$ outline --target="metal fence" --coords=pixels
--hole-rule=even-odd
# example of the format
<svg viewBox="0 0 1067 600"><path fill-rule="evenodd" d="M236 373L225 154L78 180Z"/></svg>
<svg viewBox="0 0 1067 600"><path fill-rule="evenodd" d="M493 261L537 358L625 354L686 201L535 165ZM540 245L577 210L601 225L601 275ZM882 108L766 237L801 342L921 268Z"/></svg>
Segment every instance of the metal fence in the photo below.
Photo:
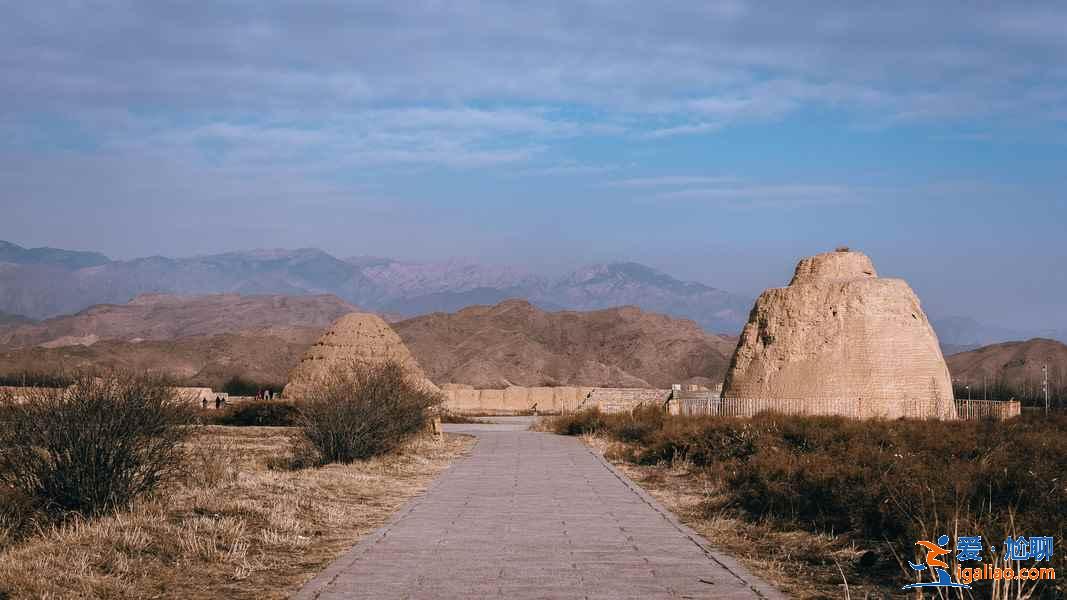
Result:
<svg viewBox="0 0 1067 600"><path fill-rule="evenodd" d="M1017 401L971 400L956 400L957 414L960 419L975 420L983 420L987 419L1002 420L1016 417L1021 415L1021 403Z"/></svg>
<svg viewBox="0 0 1067 600"><path fill-rule="evenodd" d="M689 397L673 398L668 401L668 412L684 416L711 416L719 414L719 397Z"/></svg>
<svg viewBox="0 0 1067 600"><path fill-rule="evenodd" d="M889 418L938 419L944 412L933 402L917 399L883 399L867 398L863 399L821 398L722 398L710 396L683 395L671 398L667 406L668 413L686 416L710 416L749 417L765 412L784 414L818 416L839 416L856 419L865 418ZM954 405L959 419L1006 419L1020 415L1019 402L957 400Z"/></svg>

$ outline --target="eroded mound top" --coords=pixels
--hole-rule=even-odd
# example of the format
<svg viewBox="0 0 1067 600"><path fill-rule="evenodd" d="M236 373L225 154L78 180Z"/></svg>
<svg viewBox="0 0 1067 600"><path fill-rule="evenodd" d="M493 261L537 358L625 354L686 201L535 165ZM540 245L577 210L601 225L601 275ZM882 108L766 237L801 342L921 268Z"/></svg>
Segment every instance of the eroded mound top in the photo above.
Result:
<svg viewBox="0 0 1067 600"><path fill-rule="evenodd" d="M392 343L399 340L386 322L377 315L369 313L354 312L343 316L333 323L323 337L321 343L328 345L337 345L360 344L376 339L384 339Z"/></svg>
<svg viewBox="0 0 1067 600"><path fill-rule="evenodd" d="M802 259L797 265L791 285L826 281L871 278L877 278L877 273L870 258L862 252L850 251L833 251Z"/></svg>

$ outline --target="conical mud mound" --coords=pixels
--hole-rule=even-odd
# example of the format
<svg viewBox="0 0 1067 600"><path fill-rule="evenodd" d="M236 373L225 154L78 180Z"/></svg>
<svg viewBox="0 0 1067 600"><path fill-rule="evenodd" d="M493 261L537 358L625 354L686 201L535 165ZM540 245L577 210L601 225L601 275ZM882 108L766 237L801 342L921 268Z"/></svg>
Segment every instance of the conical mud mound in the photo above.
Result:
<svg viewBox="0 0 1067 600"><path fill-rule="evenodd" d="M334 322L324 335L306 351L301 361L290 374L289 381L283 392L284 397L296 399L303 397L309 387L318 383L333 369L344 368L354 362L378 364L392 360L400 363L414 378L435 389L401 339L386 322L377 315L366 313L350 313Z"/></svg>
<svg viewBox="0 0 1067 600"><path fill-rule="evenodd" d="M807 414L840 414L858 417L956 418L950 376L936 336L913 291L904 280L879 278L869 257L859 252L837 251L800 260L789 287L768 289L758 298L743 331L724 384L723 408L746 406L741 411L754 412L762 407Z"/></svg>

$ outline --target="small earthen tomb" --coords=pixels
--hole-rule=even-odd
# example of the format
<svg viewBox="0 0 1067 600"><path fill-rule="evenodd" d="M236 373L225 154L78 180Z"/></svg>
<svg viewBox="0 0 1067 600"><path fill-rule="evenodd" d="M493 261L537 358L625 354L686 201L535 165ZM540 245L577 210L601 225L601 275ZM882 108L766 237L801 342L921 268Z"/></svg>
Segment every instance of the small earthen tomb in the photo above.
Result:
<svg viewBox="0 0 1067 600"><path fill-rule="evenodd" d="M401 364L410 375L427 387L437 390L436 386L429 380L399 336L381 317L368 313L350 313L335 321L321 338L306 351L300 362L291 372L282 396L292 399L302 398L310 387L321 381L333 369L344 368L353 363L379 364L392 360Z"/></svg>

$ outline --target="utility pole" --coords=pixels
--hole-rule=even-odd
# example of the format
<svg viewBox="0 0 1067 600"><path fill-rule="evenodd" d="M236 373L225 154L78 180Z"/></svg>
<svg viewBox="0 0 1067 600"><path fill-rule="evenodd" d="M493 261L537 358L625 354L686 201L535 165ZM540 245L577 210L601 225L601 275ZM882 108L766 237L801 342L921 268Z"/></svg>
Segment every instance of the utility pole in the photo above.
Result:
<svg viewBox="0 0 1067 600"><path fill-rule="evenodd" d="M1047 417L1049 411L1049 398L1048 375L1048 367L1047 362L1043 367L1043 388L1045 404L1045 412Z"/></svg>

